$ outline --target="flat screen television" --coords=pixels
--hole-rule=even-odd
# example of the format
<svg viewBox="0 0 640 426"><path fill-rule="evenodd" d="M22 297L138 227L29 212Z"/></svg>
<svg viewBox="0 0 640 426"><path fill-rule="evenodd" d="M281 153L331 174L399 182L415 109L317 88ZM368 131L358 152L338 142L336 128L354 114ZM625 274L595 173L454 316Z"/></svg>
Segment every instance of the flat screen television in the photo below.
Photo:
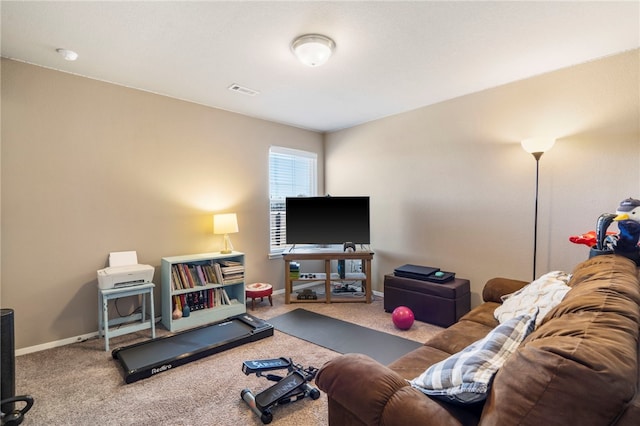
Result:
<svg viewBox="0 0 640 426"><path fill-rule="evenodd" d="M286 198L286 244L316 244L325 245L349 242L356 244L370 244L370 223L369 196L326 196L324 197L294 197Z"/></svg>

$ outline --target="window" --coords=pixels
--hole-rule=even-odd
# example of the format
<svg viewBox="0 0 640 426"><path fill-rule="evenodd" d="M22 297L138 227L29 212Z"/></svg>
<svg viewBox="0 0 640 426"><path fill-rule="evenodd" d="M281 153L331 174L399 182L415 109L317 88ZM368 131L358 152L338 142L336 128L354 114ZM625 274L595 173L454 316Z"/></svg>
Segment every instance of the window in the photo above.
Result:
<svg viewBox="0 0 640 426"><path fill-rule="evenodd" d="M286 220L285 201L286 197L301 196L315 196L317 185L317 154L310 152L279 147L271 147L269 152L270 230L270 254L282 253L286 246Z"/></svg>

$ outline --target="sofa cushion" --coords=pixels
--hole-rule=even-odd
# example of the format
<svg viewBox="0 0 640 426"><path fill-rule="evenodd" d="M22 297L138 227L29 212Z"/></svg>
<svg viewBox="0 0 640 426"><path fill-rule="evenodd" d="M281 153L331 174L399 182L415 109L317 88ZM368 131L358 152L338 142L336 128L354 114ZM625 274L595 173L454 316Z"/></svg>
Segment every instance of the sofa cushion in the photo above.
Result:
<svg viewBox="0 0 640 426"><path fill-rule="evenodd" d="M560 303L570 288L567 284L571 275L561 271L554 271L543 275L534 281L514 293L503 296L502 299L503 303L494 311L495 318L501 323L524 314L532 314L537 308L538 312L536 322L536 327L539 326L543 319L549 311Z"/></svg>
<svg viewBox="0 0 640 426"><path fill-rule="evenodd" d="M493 329L486 337L472 344L460 352L430 367L418 377L410 381L410 384L428 395L439 397L449 402L470 403L481 401L485 399L493 376L524 339L534 328L536 312L532 315L523 315L509 320Z"/></svg>
<svg viewBox="0 0 640 426"><path fill-rule="evenodd" d="M488 327L488 329L483 333L481 337L483 337L490 331L498 325L499 323L494 316L494 312L500 305L499 303L491 302L486 302L481 305L475 308L468 313L459 320L463 321L474 322Z"/></svg>
<svg viewBox="0 0 640 426"><path fill-rule="evenodd" d="M485 337L494 327L498 325L497 321L493 328L473 321L461 321L442 331L435 336L428 340L425 344L441 351L446 352L450 355L456 354L475 342Z"/></svg>
<svg viewBox="0 0 640 426"><path fill-rule="evenodd" d="M424 345L404 355L387 366L405 379L410 380L418 376L424 372L425 366L432 365L449 357L451 354L437 349L427 345Z"/></svg>

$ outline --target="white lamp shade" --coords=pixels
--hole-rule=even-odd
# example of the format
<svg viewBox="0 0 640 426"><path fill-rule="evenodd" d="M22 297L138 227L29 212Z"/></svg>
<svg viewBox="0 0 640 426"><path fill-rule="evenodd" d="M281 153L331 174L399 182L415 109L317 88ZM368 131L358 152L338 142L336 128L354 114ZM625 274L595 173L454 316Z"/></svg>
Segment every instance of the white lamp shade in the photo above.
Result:
<svg viewBox="0 0 640 426"><path fill-rule="evenodd" d="M238 228L237 217L235 213L229 213L227 214L217 214L213 216L213 230L214 234L223 234L236 233L240 230Z"/></svg>
<svg viewBox="0 0 640 426"><path fill-rule="evenodd" d="M329 38L325 36L313 34L309 34L300 37L294 40L291 46L292 51L303 64L313 67L319 66L325 63L330 57L335 47L335 42Z"/></svg>
<svg viewBox="0 0 640 426"><path fill-rule="evenodd" d="M522 148L529 153L543 153L547 151L552 148L555 142L555 139L549 138L530 138L521 141Z"/></svg>

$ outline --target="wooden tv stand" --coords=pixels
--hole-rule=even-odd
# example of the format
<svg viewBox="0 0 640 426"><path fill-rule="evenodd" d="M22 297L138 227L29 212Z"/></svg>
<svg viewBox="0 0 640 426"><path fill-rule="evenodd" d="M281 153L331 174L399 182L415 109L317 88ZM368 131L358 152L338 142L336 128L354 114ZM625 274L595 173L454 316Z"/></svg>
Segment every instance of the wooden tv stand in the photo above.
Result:
<svg viewBox="0 0 640 426"><path fill-rule="evenodd" d="M285 273L285 304L296 303L322 302L326 303L345 302L357 302L372 303L371 269L371 263L374 253L370 251L340 252L330 252L319 250L301 250L283 254ZM292 261L301 261L304 260L324 260L324 273L307 274L303 277L292 277L290 271L290 265ZM298 299L293 293L293 282L304 282L308 283L319 282L324 282L325 296L319 295L317 299ZM352 273L346 273L344 278L340 278L338 274L331 272L331 263L335 260L361 260L362 272ZM364 288L364 297L354 297L352 293L332 294L332 282L351 282L359 280Z"/></svg>

